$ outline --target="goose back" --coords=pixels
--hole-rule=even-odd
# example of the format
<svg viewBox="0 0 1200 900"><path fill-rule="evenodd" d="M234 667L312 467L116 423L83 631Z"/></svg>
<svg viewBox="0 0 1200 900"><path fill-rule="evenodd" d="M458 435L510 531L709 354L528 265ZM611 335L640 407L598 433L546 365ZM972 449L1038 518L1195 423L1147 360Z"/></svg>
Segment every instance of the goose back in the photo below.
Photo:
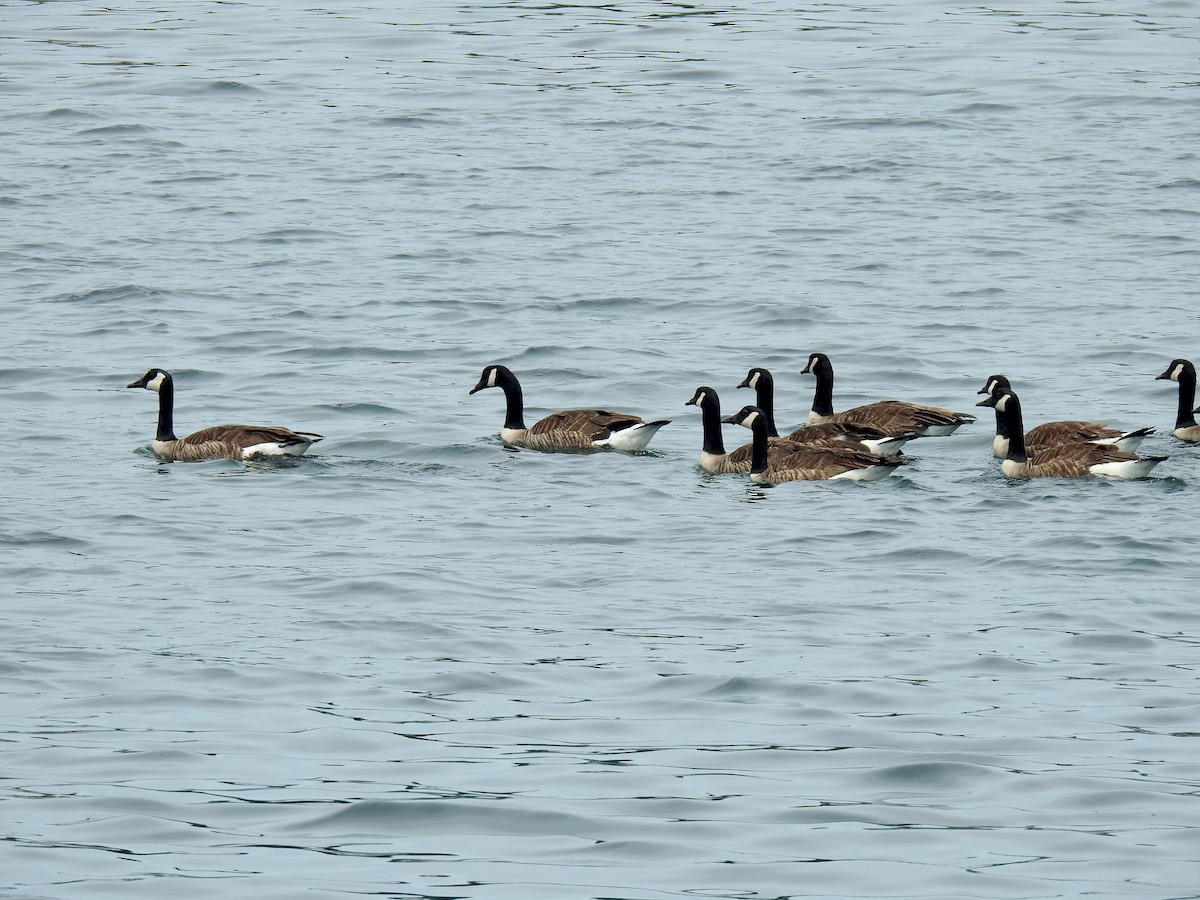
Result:
<svg viewBox="0 0 1200 900"><path fill-rule="evenodd" d="M229 424L207 427L180 438L175 437L173 425L174 390L172 375L161 368L151 368L139 379L127 385L128 388L142 388L158 394L158 419L155 439L151 446L157 456L174 461L196 461L225 458L242 460L268 457L299 456L304 454L311 445L322 440L322 435L309 432L297 432L281 426L256 426Z"/></svg>
<svg viewBox="0 0 1200 900"><path fill-rule="evenodd" d="M711 474L744 474L750 472L753 460L753 441L726 453L721 429L720 402L717 392L712 387L700 386L685 404L699 407L702 414L703 438L699 466ZM776 437L768 439L767 452L770 459L818 446L848 450L856 446L830 437L815 438L810 444Z"/></svg>
<svg viewBox="0 0 1200 900"><path fill-rule="evenodd" d="M885 476L907 462L897 458L886 459L841 442L839 447L800 445L799 449L792 449L783 442L773 442L777 450L771 452L772 443L767 433L767 420L761 409L747 405L738 413L723 421L750 428L752 432L750 478L757 483L773 484L791 481L828 480L838 479L871 480Z"/></svg>
<svg viewBox="0 0 1200 900"><path fill-rule="evenodd" d="M256 458L303 455L311 445L322 440L322 436L314 433L298 432L282 427L225 424L205 428L179 439L153 442L152 448L158 456L177 461L195 461L224 458L244 460Z"/></svg>
<svg viewBox="0 0 1200 900"><path fill-rule="evenodd" d="M1117 478L1139 478L1147 476L1167 456L1153 456L1141 457L1107 443L1078 442L1030 448L1026 447L1021 407L1019 397L1010 390L1000 389L976 405L999 409L1005 416L1010 437L1008 453L1001 463L1001 472L1009 477L1022 479L1045 477L1073 478L1088 475L1098 475Z"/></svg>
<svg viewBox="0 0 1200 900"><path fill-rule="evenodd" d="M898 435L906 432L926 436L947 436L963 425L975 421L975 416L943 408L897 400L885 400L863 405L838 413L834 412L832 402L834 378L833 368L828 356L822 353L812 353L802 373L814 375L817 381L812 408L807 419L808 424L839 423L861 423Z"/></svg>
<svg viewBox="0 0 1200 900"><path fill-rule="evenodd" d="M1146 437L1156 431L1152 426L1126 431L1108 427L1107 422L1075 420L1060 420L1039 424L1025 433L1025 440L1027 448L1034 448L1071 443L1088 442L1111 443L1123 450L1135 451ZM1006 417L1002 411L995 410L996 433L993 439L993 455L1002 459L1008 455L1009 435ZM977 393L990 395L1002 390L1011 390L1009 379L1003 375L991 375Z"/></svg>
<svg viewBox="0 0 1200 900"><path fill-rule="evenodd" d="M845 421L803 425L786 435L786 439L807 443L822 443L834 438L857 445L861 448L883 456L895 456L900 454L906 442L919 435L902 427L888 428L868 423ZM774 415L774 379L772 373L764 367L752 367L738 387L751 387L757 396L755 404L765 415L769 437L779 438Z"/></svg>
<svg viewBox="0 0 1200 900"><path fill-rule="evenodd" d="M542 451L577 451L607 448L634 452L644 450L658 430L671 420L644 421L640 416L601 409L578 408L560 411L544 417L528 428L524 425L522 388L516 376L505 366L489 365L484 367L479 382L467 393L472 394L488 388L502 388L506 398L506 418L499 435L505 443Z"/></svg>

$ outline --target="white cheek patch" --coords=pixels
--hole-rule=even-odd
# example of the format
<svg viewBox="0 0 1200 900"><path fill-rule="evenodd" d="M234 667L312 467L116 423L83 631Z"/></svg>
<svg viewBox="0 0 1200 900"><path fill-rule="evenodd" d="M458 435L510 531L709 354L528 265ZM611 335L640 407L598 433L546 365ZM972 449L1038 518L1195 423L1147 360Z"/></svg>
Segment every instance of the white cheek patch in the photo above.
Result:
<svg viewBox="0 0 1200 900"><path fill-rule="evenodd" d="M707 400L707 392L699 392L696 396L695 401L695 405L700 406L704 404Z"/></svg>
<svg viewBox="0 0 1200 900"><path fill-rule="evenodd" d="M757 389L758 383L760 379L760 374L756 372L751 377L748 382L748 386L753 389Z"/></svg>
<svg viewBox="0 0 1200 900"><path fill-rule="evenodd" d="M742 420L742 425L746 427L752 427L759 417L758 412L751 412Z"/></svg>
<svg viewBox="0 0 1200 900"><path fill-rule="evenodd" d="M997 383L994 379L989 381L985 387L985 393L989 394L994 393L997 387Z"/></svg>
<svg viewBox="0 0 1200 900"><path fill-rule="evenodd" d="M996 409L1004 412L1009 399L1008 395L1003 395L998 401L995 406Z"/></svg>
<svg viewBox="0 0 1200 900"><path fill-rule="evenodd" d="M1184 367L1180 364L1175 366L1170 375L1171 380L1175 380L1178 381L1182 373Z"/></svg>
<svg viewBox="0 0 1200 900"><path fill-rule="evenodd" d="M489 372L487 384L488 387L495 387L497 383L498 369L492 368Z"/></svg>
<svg viewBox="0 0 1200 900"><path fill-rule="evenodd" d="M164 383L165 377L161 372L157 376L146 384L146 389L157 392L159 392L162 385Z"/></svg>

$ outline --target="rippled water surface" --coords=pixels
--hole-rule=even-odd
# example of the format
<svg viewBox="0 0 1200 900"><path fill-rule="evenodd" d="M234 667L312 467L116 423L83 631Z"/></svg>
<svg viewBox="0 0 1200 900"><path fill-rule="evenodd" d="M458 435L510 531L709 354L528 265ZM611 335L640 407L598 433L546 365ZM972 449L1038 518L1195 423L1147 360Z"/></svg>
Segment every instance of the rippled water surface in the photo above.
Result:
<svg viewBox="0 0 1200 900"><path fill-rule="evenodd" d="M501 2L488 5L0 2L0 224L0 378L6 475L0 529L4 649L0 659L0 893L19 898L303 897L510 898L1200 898L1200 695L1195 533L1200 450L1171 439L1175 386L1153 379L1173 357L1199 357L1200 25L1193 3L1038 2L1031 6ZM990 420L913 446L903 474L874 484L806 483L767 488L700 472L695 386L713 385L731 412L750 398L734 388L753 364L774 370L781 424L803 420L813 385L799 370L814 349L834 358L839 407L892 395L970 411L986 375L1008 373L1033 420L1084 417L1160 428L1142 449L1171 455L1149 481L1006 481L990 454ZM502 396L467 392L492 361L521 375L531 418L565 406L600 405L672 420L645 455L520 453L501 446ZM155 397L123 388L153 364L175 373L180 432L228 420L281 423L327 435L300 465L159 464L150 453Z"/></svg>

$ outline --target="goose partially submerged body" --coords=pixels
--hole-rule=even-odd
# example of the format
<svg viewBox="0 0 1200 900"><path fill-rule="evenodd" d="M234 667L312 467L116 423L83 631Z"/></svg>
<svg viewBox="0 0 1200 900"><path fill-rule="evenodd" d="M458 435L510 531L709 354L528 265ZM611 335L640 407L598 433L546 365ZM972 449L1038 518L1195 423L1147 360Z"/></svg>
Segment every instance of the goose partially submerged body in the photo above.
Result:
<svg viewBox="0 0 1200 900"><path fill-rule="evenodd" d="M1178 402L1176 422L1172 433L1176 438L1188 442L1200 442L1200 427L1195 418L1195 413L1200 410L1194 409L1196 385L1196 371L1193 363L1185 359L1175 359L1156 380L1171 380L1178 383Z"/></svg>
<svg viewBox="0 0 1200 900"><path fill-rule="evenodd" d="M479 381L469 394L489 388L501 388L506 396L506 419L499 435L506 444L544 451L590 450L607 448L625 451L643 451L661 427L671 420L643 421L639 416L598 409L571 409L550 414L527 428L523 418L523 394L519 381L509 369L499 364L484 367Z"/></svg>
<svg viewBox="0 0 1200 900"><path fill-rule="evenodd" d="M1140 446L1145 437L1155 432L1155 427L1146 427L1129 431L1124 431L1108 427L1107 423L1070 420L1060 420L1041 424L1029 430L1024 436L1027 449L1061 444L1086 442L1112 444L1120 449L1133 452ZM1002 459L1007 456L1010 439L1006 416L998 408L995 413L996 423L996 434L993 439L993 455ZM1009 379L1003 375L992 375L977 393L990 395L1002 390L1011 390Z"/></svg>
<svg viewBox="0 0 1200 900"><path fill-rule="evenodd" d="M151 446L155 454L164 459L176 461L196 461L225 458L242 460L303 455L311 445L323 439L319 434L293 431L284 427L229 424L205 428L181 438L175 436L173 428L173 377L161 368L151 368L138 380L128 384L127 388L141 388L158 393L159 406L156 436Z"/></svg>
<svg viewBox="0 0 1200 900"><path fill-rule="evenodd" d="M747 406L723 422L742 425L752 431L750 479L756 483L773 484L789 481L837 479L867 481L886 477L907 461L895 458L882 458L869 452L855 451L851 446L844 449L809 447L793 452L770 454L766 418L762 410L753 406Z"/></svg>
<svg viewBox="0 0 1200 900"><path fill-rule="evenodd" d="M1021 408L1018 396L1010 390L1000 389L975 405L995 409L1006 417L1010 437L1007 454L1001 464L1002 474L1014 478L1057 477L1071 478L1090 474L1123 479L1145 478L1156 465L1168 458L1164 456L1141 457L1109 444L1079 442L1030 448L1026 447Z"/></svg>
<svg viewBox="0 0 1200 900"><path fill-rule="evenodd" d="M834 413L832 399L834 377L833 368L828 356L822 353L812 353L802 373L815 375L817 381L812 408L808 417L808 423L843 422L865 424L890 431L894 429L923 436L943 436L951 434L964 424L975 422L975 416L943 408L895 400L885 400L853 408L840 413Z"/></svg>
<svg viewBox="0 0 1200 900"><path fill-rule="evenodd" d="M712 387L700 386L685 404L697 406L701 410L703 439L699 464L705 471L715 474L738 473L745 474L751 471L754 444L748 443L726 453L723 439L719 397ZM864 453L869 451L861 444L847 441L838 436L825 436L806 441L799 441L777 437L768 437L768 459L819 448L837 451Z"/></svg>
<svg viewBox="0 0 1200 900"><path fill-rule="evenodd" d="M808 443L829 439L838 439L864 448L880 456L891 457L899 456L906 443L919 435L899 427L890 429L877 427L871 424L851 422L826 422L801 426L788 434L787 439ZM772 373L763 367L753 367L737 388L754 388L756 396L756 405L763 413L767 423L769 438L779 438L774 415L774 381Z"/></svg>

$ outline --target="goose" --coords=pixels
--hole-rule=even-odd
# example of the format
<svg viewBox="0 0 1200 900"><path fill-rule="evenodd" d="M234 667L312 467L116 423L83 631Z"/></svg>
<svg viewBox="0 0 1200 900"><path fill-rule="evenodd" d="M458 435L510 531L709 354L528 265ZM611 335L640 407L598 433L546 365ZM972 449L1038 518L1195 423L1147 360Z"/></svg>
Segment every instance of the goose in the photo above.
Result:
<svg viewBox="0 0 1200 900"><path fill-rule="evenodd" d="M1195 413L1200 410L1194 409L1196 382L1196 372L1193 363L1185 359L1174 359L1163 373L1157 376L1156 380L1169 380L1178 382L1178 402L1176 422L1172 433L1176 438L1188 442L1200 442L1200 427L1195 418Z"/></svg>
<svg viewBox="0 0 1200 900"><path fill-rule="evenodd" d="M716 391L712 387L700 386L685 404L698 407L701 411L703 440L699 464L702 469L712 474L749 473L752 463L752 443L745 444L730 452L725 451L721 425L720 402ZM777 437L768 437L768 458L819 448L850 452L870 452L864 445L834 436L816 439L806 442Z"/></svg>
<svg viewBox="0 0 1200 900"><path fill-rule="evenodd" d="M1125 432L1107 427L1107 423L1069 420L1042 423L1025 434L1026 448L1078 442L1106 443L1131 452L1139 447L1146 436L1155 432L1155 427L1147 427ZM1006 417L1002 411L996 410L996 434L993 440L993 455L1002 459L1007 456L1009 440ZM1011 390L1009 379L1003 375L991 375L977 394L991 394L999 390Z"/></svg>
<svg viewBox="0 0 1200 900"><path fill-rule="evenodd" d="M644 421L635 415L596 409L570 409L548 415L528 428L524 425L522 388L516 377L506 366L489 364L483 370L478 383L468 394L497 387L504 391L507 406L505 423L500 432L501 439L507 444L543 451L586 450L606 448L634 452L644 450L658 430L671 420Z"/></svg>
<svg viewBox="0 0 1200 900"><path fill-rule="evenodd" d="M822 353L812 353L802 374L813 374L817 381L812 408L808 417L808 424L828 422L850 422L866 424L885 429L897 428L924 436L943 436L951 434L962 425L975 421L975 416L942 408L915 404L903 401L885 400L853 408L838 414L833 413L832 394L834 377L833 368L828 356Z"/></svg>
<svg viewBox="0 0 1200 900"><path fill-rule="evenodd" d="M908 464L906 460L894 458L882 458L870 453L812 447L776 455L769 454L769 440L766 416L759 407L745 406L738 413L723 420L725 423L742 425L752 431L752 459L750 469L750 481L762 484L774 484L788 481L841 479L864 481L875 480L891 474L897 467Z"/></svg>
<svg viewBox="0 0 1200 900"><path fill-rule="evenodd" d="M808 443L829 438L837 438L852 444L860 444L868 450L881 456L898 456L907 442L918 435L900 428L889 430L866 424L847 422L828 422L799 427L787 435L787 439ZM771 438L780 437L774 419L774 381L772 373L763 367L752 367L737 388L754 388L756 395L756 405L763 413L767 421L768 433Z"/></svg>
<svg viewBox="0 0 1200 900"><path fill-rule="evenodd" d="M172 461L195 461L225 458L243 460L265 457L299 456L304 454L312 444L322 440L322 435L306 432L296 432L284 427L229 424L205 428L181 438L175 436L173 428L173 377L162 368L151 368L139 379L129 384L126 388L141 388L158 393L159 400L158 420L156 436L151 446L157 456Z"/></svg>
<svg viewBox="0 0 1200 900"><path fill-rule="evenodd" d="M1005 416L1010 437L1007 454L1001 464L1001 472L1011 478L1058 477L1077 477L1090 474L1126 479L1146 477L1156 465L1168 458L1164 456L1140 457L1109 444L1079 442L1033 448L1027 452L1020 400L1011 390L999 389L975 405L994 408Z"/></svg>

